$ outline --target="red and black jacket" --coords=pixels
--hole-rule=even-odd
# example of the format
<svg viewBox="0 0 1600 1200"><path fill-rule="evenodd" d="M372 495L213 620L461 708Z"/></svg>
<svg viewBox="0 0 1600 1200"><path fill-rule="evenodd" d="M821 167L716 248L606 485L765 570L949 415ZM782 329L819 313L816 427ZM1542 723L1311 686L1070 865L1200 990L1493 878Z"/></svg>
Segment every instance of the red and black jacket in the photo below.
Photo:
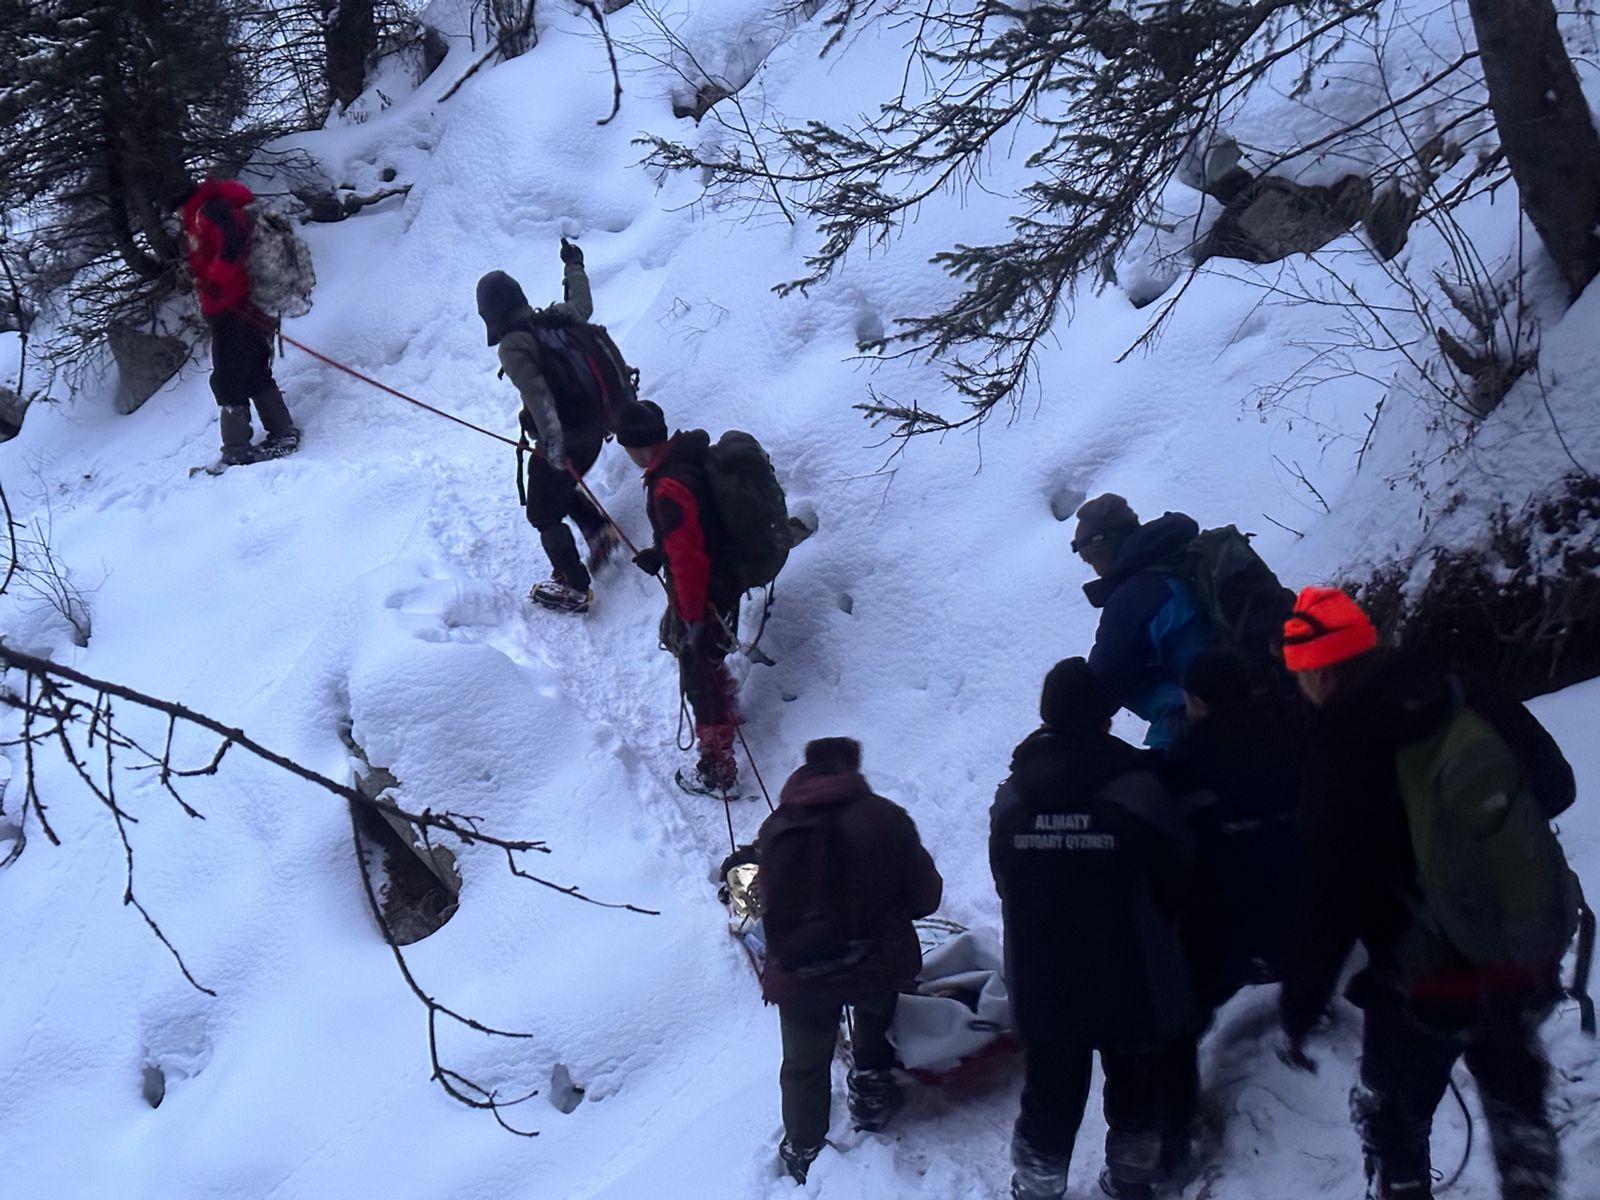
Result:
<svg viewBox="0 0 1600 1200"><path fill-rule="evenodd" d="M254 199L252 191L238 181L207 179L179 209L191 268L203 316L216 317L241 309L249 303L250 289L247 261L251 220L245 209Z"/></svg>
<svg viewBox="0 0 1600 1200"><path fill-rule="evenodd" d="M737 590L729 591L716 568L717 548L720 543L720 524L710 497L710 482L706 471L711 438L703 429L675 432L655 461L645 470L646 506L657 546L664 558L670 605L675 615L687 625L704 620L710 608L724 605Z"/></svg>

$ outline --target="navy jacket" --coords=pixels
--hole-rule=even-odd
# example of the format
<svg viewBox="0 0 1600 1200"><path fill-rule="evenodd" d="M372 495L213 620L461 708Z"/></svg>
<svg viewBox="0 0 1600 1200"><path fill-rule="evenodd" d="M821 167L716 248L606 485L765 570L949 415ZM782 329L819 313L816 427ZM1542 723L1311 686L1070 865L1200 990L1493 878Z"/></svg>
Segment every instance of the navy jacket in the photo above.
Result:
<svg viewBox="0 0 1600 1200"><path fill-rule="evenodd" d="M1188 582L1180 575L1185 549L1199 533L1199 525L1186 514L1170 512L1142 525L1125 539L1111 572L1084 585L1089 602L1102 613L1088 665L1119 704L1151 723L1145 745L1159 749L1170 748L1180 731L1183 712L1182 675L1191 662L1213 642L1213 631Z"/></svg>

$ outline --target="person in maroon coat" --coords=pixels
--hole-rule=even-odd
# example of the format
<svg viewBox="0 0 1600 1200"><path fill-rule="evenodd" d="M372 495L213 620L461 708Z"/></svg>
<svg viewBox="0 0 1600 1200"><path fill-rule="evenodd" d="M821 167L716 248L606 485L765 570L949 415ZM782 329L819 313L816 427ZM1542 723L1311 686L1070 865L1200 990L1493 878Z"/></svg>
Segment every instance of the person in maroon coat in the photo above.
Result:
<svg viewBox="0 0 1600 1200"><path fill-rule="evenodd" d="M252 220L248 208L255 198L246 185L234 180L208 179L170 198L182 224L188 259L202 314L211 330L213 367L210 384L220 409L222 461L231 466L294 452L301 437L271 370L271 322L252 302L248 260ZM253 400L267 434L260 447L253 446L250 407Z"/></svg>
<svg viewBox="0 0 1600 1200"><path fill-rule="evenodd" d="M913 990L922 961L914 920L934 912L941 899L943 882L907 811L873 792L860 772L861 748L853 739L835 737L813 741L805 747L805 763L784 785L777 810L763 823L758 839L767 959L762 981L765 998L778 1006L784 1054L780 1077L785 1135L778 1152L785 1168L800 1183L823 1146L829 1123L830 1070L842 1008L852 1008L852 1065L848 1077L850 1113L858 1129L882 1129L902 1099L891 1070L896 1058L887 1036L899 992Z"/></svg>

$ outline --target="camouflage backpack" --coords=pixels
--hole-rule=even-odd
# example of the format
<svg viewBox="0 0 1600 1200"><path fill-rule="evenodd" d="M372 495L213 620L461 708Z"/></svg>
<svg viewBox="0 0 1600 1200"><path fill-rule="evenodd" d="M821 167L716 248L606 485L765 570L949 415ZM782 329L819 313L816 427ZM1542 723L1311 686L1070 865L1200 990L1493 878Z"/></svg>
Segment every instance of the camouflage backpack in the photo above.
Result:
<svg viewBox="0 0 1600 1200"><path fill-rule="evenodd" d="M264 314L273 318L304 316L312 307L311 296L316 280L309 247L295 232L289 220L280 213L258 205L252 205L250 242L246 267L250 279L252 303Z"/></svg>
<svg viewBox="0 0 1600 1200"><path fill-rule="evenodd" d="M732 429L724 433L710 451L708 473L715 506L726 541L719 550L732 567L743 591L766 586L772 583L786 562L793 543L785 495L764 449L753 435Z"/></svg>
<svg viewBox="0 0 1600 1200"><path fill-rule="evenodd" d="M1218 645L1238 652L1253 661L1275 661L1284 622L1293 610L1294 597L1251 546L1250 536L1231 525L1202 531L1187 547L1181 574L1189 582L1216 635Z"/></svg>

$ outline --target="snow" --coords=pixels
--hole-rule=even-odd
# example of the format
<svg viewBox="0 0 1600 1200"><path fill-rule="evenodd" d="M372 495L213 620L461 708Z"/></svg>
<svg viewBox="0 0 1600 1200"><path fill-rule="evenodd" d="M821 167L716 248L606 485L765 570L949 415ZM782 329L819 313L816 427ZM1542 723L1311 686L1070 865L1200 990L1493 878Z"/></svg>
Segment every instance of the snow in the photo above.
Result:
<svg viewBox="0 0 1600 1200"><path fill-rule="evenodd" d="M430 1081L425 1020L367 914L342 802L238 752L184 791L206 820L189 820L148 778L121 785L135 814L136 892L216 999L196 993L122 898L124 857L108 817L53 759L39 764L60 848L38 836L0 879L9 936L0 978L6 1194L70 1196L587 1198L1001 1196L1018 1080L1010 1063L949 1088L917 1088L890 1136L848 1132L837 1087L834 1141L800 1191L776 1178L778 1036L708 880L727 843L720 808L675 791L676 670L655 645L660 590L626 565L599 578L597 609L582 623L531 610L522 597L544 562L515 501L510 452L291 351L276 372L307 437L295 458L190 481L186 470L215 454L215 407L198 365L126 418L94 382L35 409L0 463L19 520L52 509L55 549L89 595L95 634L82 650L50 609L11 594L0 611L7 642L214 715L317 770L352 778L340 726L401 781L400 803L475 814L495 833L549 843L529 868L598 899L659 910L655 917L586 905L510 877L492 846L461 847L462 909L407 958L429 995L520 1040L441 1029L446 1065L507 1094L544 1093L508 1115L541 1135L524 1141L450 1100ZM1115 489L1148 518L1168 507L1249 529L1288 583L1307 584L1428 537L1467 536L1497 502L1514 504L1560 469L1550 414L1583 454L1595 447L1593 293L1545 332L1546 390L1520 385L1480 439L1477 458L1438 476L1474 499L1431 529L1390 481L1428 435L1422 415L1385 413L1375 468L1352 469L1379 386L1355 376L1332 383L1301 411L1256 411L1253 390L1282 378L1329 326L1323 309L1259 305L1278 268L1220 270L1197 279L1154 352L1116 361L1150 319L1116 290L1084 298L1043 356L1039 384L1012 421L895 453L851 408L866 392L938 397L938 374L922 363L857 361L857 338L950 294L929 253L1001 221L1004 199L981 193L932 201L896 243L849 260L830 283L781 301L769 289L800 273L814 234L640 169L640 133L687 136L670 112L673 78L635 49L660 33L636 5L612 15L628 91L612 124L606 56L585 16L551 11L538 48L437 99L481 53L461 37L432 79L299 139L335 181L366 191L391 166L412 192L306 235L317 260L316 307L287 333L391 385L492 429L511 431L516 395L496 374L471 298L479 274L504 267L539 301L559 295L558 236L582 241L603 320L676 425L751 429L772 452L796 509L815 509L819 532L790 559L764 645L778 666L737 665L750 743L769 787L781 782L809 737L843 733L864 739L868 778L913 813L947 880L944 916L981 928L999 920L985 855L986 809L1051 663L1088 647L1095 625L1069 545L1074 498ZM1355 1194L1361 1166L1344 1099L1354 1072L1356 1017L1344 1008L1314 1080L1288 1072L1270 1053L1274 996L1258 989L1226 1008L1204 1052L1210 1107L1227 1119L1212 1200ZM666 12L685 37L721 52L715 71L751 71L762 115L858 111L900 60L900 38L875 27L821 61L818 21L776 22L758 3L729 1ZM1589 735L1600 690L1589 682L1536 705L1578 766L1582 795L1562 838L1591 891L1600 890L1600 758ZM1594 1047L1565 1010L1549 1026L1574 1196L1600 1171ZM645 530L636 469L610 447L589 478L602 502L635 537ZM1339 114L1268 95L1246 116L1308 134ZM1104 1125L1092 1114L1081 1133L1071 1195L1094 1195ZM1504 199L1471 215L1494 245L1516 245L1516 210ZM1440 1109L1436 1160L1452 1169L1464 1142L1459 1113ZM1497 1194L1481 1136L1458 1197ZM559 1063L586 1093L569 1115L545 1101ZM152 1110L139 1091L148 1063L165 1073L166 1099ZM737 835L752 837L764 804L734 810ZM20 762L11 760L5 812L18 819ZM1341 242L1363 287L1386 283ZM119 717L154 741L164 728L127 710ZM182 749L198 765L215 747L196 735ZM1293 474L1303 471L1334 510L1327 516ZM1349 106L1371 102L1364 74Z"/></svg>

